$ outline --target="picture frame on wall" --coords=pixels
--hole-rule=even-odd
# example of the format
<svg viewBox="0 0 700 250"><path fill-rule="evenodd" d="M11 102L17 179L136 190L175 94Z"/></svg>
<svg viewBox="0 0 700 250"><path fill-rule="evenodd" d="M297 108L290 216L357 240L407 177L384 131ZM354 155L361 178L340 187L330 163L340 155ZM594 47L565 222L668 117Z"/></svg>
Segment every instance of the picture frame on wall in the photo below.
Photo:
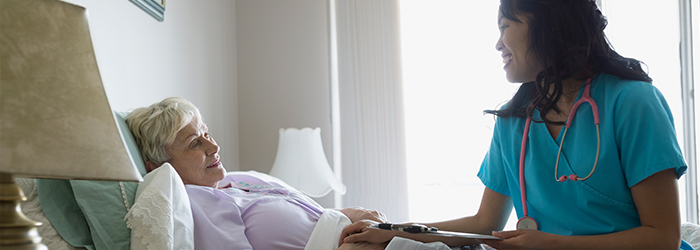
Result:
<svg viewBox="0 0 700 250"><path fill-rule="evenodd" d="M128 0L133 3L160 22L164 21L165 4L166 0Z"/></svg>

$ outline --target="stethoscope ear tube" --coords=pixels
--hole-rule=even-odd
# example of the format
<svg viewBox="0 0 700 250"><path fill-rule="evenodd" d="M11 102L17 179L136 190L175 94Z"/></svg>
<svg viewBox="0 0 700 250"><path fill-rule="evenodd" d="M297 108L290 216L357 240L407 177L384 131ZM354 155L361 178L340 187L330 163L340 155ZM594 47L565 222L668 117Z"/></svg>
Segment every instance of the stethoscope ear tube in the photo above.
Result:
<svg viewBox="0 0 700 250"><path fill-rule="evenodd" d="M567 180L578 181L582 181L586 180L592 176L596 169L600 154L600 147L601 145L599 124L595 124L597 133L597 151L596 156L593 167L589 173L586 177L580 178L576 175L572 174L568 176L564 175L558 177L558 168L562 147L568 128L566 128L562 136L562 140L559 147L557 158L555 166L555 171L554 176L556 181L563 182Z"/></svg>

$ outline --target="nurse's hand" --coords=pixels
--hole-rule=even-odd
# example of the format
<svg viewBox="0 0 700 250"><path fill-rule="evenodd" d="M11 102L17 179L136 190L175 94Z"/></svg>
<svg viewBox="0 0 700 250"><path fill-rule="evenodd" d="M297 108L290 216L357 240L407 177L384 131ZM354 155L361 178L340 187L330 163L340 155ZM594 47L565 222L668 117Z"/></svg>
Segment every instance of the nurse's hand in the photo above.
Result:
<svg viewBox="0 0 700 250"><path fill-rule="evenodd" d="M344 228L340 236L340 244L347 243L361 242L380 243L384 243L388 242L396 235L396 231L378 229L366 228L373 224L377 224L377 222L372 220L360 220Z"/></svg>
<svg viewBox="0 0 700 250"><path fill-rule="evenodd" d="M553 239L556 238L556 235L530 229L518 229L520 230L492 232L494 236L504 239L502 240L494 240L480 239L479 241L499 250L524 249L557 249L553 244Z"/></svg>

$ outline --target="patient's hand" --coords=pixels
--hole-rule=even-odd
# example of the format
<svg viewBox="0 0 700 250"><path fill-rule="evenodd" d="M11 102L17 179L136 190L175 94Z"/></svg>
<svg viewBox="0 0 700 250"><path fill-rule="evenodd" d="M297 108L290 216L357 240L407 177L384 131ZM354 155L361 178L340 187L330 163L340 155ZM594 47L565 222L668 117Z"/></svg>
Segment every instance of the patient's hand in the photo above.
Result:
<svg viewBox="0 0 700 250"><path fill-rule="evenodd" d="M339 210L344 214L350 219L352 223L362 220L370 220L375 221L378 223L386 223L389 221L384 214L378 211L374 210L367 209L360 207L349 207Z"/></svg>
<svg viewBox="0 0 700 250"><path fill-rule="evenodd" d="M373 224L376 224L376 222L368 220L361 220L350 225L345 227L341 233L340 238L340 244L349 243L368 242L385 244L389 242L397 233L397 231L377 229L371 229L367 227Z"/></svg>
<svg viewBox="0 0 700 250"><path fill-rule="evenodd" d="M366 242L361 242L359 243L345 243L340 246L341 247L334 249L337 250L382 250L386 248L387 244L378 244Z"/></svg>

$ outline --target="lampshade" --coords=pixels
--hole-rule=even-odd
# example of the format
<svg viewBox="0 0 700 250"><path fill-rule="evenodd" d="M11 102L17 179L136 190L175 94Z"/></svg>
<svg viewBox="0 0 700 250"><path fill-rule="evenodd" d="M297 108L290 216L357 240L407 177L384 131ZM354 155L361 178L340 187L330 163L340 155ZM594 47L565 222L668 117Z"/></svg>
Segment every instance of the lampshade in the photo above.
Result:
<svg viewBox="0 0 700 250"><path fill-rule="evenodd" d="M13 181L13 176L72 179L142 181L141 177L126 148L104 90L98 69L89 31L85 8L55 0L0 0L0 249L45 249L36 230L40 224L27 219L19 210L19 202L25 199L21 190Z"/></svg>
<svg viewBox="0 0 700 250"><path fill-rule="evenodd" d="M1 0L0 68L0 172L32 177L74 179L119 180L140 181L141 177L126 150L102 84L89 32L85 8L55 0Z"/></svg>
<svg viewBox="0 0 700 250"><path fill-rule="evenodd" d="M326 196L332 189L341 194L345 194L346 188L344 184L336 178L329 165L323 149L320 132L320 128L304 128L300 130L295 128L279 129L279 141L277 153L270 175L274 176L284 181L288 184L309 196L316 198Z"/></svg>

